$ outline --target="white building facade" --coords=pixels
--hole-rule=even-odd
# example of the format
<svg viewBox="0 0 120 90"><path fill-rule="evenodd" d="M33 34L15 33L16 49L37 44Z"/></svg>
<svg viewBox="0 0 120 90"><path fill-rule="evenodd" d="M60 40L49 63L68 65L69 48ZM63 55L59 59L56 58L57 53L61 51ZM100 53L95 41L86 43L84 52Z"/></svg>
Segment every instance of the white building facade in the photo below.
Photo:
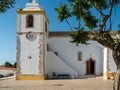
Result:
<svg viewBox="0 0 120 90"><path fill-rule="evenodd" d="M19 9L17 11L17 75L16 79L19 80L43 80L47 78L53 78L53 72L56 76L59 75L63 76L66 75L70 77L68 78L77 78L86 76L91 75L98 76L103 75L106 80L107 78L107 74L113 72L115 72L116 69L115 64L112 57L111 52L108 48L104 47L95 41L89 41L90 45L82 45L76 46L76 44L72 43L70 43L71 39L69 36L70 32L50 32L48 31L49 21L43 9L39 7L39 4L35 1L37 0L33 0L32 3L27 3L25 8L23 10Z"/></svg>

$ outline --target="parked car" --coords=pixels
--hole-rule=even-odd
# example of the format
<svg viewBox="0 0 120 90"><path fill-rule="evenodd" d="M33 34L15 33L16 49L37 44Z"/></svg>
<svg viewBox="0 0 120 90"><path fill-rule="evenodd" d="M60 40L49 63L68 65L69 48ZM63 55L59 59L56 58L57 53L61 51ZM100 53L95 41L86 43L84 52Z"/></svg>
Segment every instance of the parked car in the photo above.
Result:
<svg viewBox="0 0 120 90"><path fill-rule="evenodd" d="M5 75L5 77L14 76L14 73L9 73Z"/></svg>
<svg viewBox="0 0 120 90"><path fill-rule="evenodd" d="M5 76L1 74L0 73L0 78L3 78Z"/></svg>

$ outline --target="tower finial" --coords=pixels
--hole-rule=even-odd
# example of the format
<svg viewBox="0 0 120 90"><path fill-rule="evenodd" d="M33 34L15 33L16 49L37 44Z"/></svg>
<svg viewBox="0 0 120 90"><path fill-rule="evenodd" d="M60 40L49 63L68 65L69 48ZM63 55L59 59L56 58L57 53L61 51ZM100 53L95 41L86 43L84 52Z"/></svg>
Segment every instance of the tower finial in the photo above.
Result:
<svg viewBox="0 0 120 90"><path fill-rule="evenodd" d="M36 3L36 0L32 0L32 3Z"/></svg>

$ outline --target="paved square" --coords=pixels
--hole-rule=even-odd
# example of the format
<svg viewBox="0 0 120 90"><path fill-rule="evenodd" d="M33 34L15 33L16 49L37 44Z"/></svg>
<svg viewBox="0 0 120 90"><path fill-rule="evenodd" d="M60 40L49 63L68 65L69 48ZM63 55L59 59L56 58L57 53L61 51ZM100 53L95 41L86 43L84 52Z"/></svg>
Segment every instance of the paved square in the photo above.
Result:
<svg viewBox="0 0 120 90"><path fill-rule="evenodd" d="M61 80L53 80L37 81L33 81L35 80L29 81L17 81L13 78L8 78L10 79L0 79L0 90L112 90L113 84L113 80L104 80L101 78L91 78L81 79L77 79Z"/></svg>

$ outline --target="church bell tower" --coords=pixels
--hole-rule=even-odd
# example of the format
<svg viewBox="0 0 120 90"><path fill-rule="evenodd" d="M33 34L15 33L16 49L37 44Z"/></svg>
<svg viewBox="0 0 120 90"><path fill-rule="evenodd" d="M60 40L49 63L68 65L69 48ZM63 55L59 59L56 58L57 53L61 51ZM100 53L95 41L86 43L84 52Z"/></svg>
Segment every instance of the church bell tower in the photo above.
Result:
<svg viewBox="0 0 120 90"><path fill-rule="evenodd" d="M26 7L23 9L19 9L18 7L17 14L17 55L16 60L17 58L17 72L16 79L19 80L44 80L45 78L45 60L46 44L48 32L48 27L49 21L43 9L39 7L39 5L36 0L32 0L32 2L30 3L26 3Z"/></svg>

